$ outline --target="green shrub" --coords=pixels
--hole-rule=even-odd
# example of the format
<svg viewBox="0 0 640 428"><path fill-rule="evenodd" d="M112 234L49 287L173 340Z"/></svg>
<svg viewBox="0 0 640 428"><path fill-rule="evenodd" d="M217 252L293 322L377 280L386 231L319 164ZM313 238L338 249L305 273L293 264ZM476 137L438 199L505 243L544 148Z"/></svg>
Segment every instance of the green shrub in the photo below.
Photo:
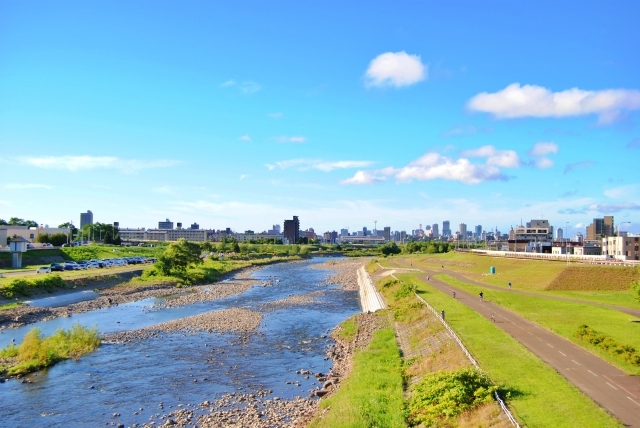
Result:
<svg viewBox="0 0 640 428"><path fill-rule="evenodd" d="M400 299L406 297L407 297L415 293L416 287L416 285L411 283L402 283L401 287L400 288L394 295L396 299Z"/></svg>
<svg viewBox="0 0 640 428"><path fill-rule="evenodd" d="M25 374L54 364L59 361L71 358L77 358L94 350L100 345L100 339L96 328L89 329L78 324L74 324L69 330L58 329L51 337L43 338L38 328L32 328L25 336L22 343L17 347L12 344L0 351L0 358L16 360L6 370L9 375Z"/></svg>
<svg viewBox="0 0 640 428"><path fill-rule="evenodd" d="M640 355L635 348L628 345L625 345L603 334L596 331L584 324L578 327L575 335L580 339L598 347L611 354L619 357L633 365L640 366Z"/></svg>
<svg viewBox="0 0 640 428"><path fill-rule="evenodd" d="M454 418L459 414L472 409L478 405L489 402L493 400L492 394L499 388L492 384L487 375L474 368L467 367L454 371L444 371L436 372L426 375L419 383L414 386L412 395L407 404L408 421L411 426L422 425L426 427L436 427L443 426L445 420Z"/></svg>
<svg viewBox="0 0 640 428"><path fill-rule="evenodd" d="M0 295L6 298L12 298L20 296L26 297L31 295L31 289L44 289L50 292L57 288L62 288L66 287L65 281L58 275L52 275L39 279L30 280L24 279L16 279L0 288Z"/></svg>

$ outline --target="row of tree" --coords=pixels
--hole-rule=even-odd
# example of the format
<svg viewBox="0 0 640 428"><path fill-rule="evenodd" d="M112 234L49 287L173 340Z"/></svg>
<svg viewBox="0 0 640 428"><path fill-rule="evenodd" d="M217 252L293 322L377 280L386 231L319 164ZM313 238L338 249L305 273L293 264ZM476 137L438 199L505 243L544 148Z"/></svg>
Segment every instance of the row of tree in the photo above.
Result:
<svg viewBox="0 0 640 428"><path fill-rule="evenodd" d="M3 219L0 219L0 225L8 225L21 226L34 227L38 227L38 223L32 220L26 220L15 217L12 217L7 221Z"/></svg>

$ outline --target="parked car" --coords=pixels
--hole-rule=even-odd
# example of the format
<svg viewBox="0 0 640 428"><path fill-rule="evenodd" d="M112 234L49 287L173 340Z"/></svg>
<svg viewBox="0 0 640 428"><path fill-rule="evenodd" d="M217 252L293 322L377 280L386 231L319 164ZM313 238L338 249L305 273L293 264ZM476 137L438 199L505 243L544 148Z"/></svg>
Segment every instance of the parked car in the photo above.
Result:
<svg viewBox="0 0 640 428"><path fill-rule="evenodd" d="M58 263L52 263L50 266L50 270L53 271L65 271L64 266Z"/></svg>
<svg viewBox="0 0 640 428"><path fill-rule="evenodd" d="M37 274L44 273L51 273L52 270L50 266L43 266L39 268L38 268L36 272Z"/></svg>
<svg viewBox="0 0 640 428"><path fill-rule="evenodd" d="M65 270L80 270L81 268L77 263L73 262L65 262L64 269Z"/></svg>

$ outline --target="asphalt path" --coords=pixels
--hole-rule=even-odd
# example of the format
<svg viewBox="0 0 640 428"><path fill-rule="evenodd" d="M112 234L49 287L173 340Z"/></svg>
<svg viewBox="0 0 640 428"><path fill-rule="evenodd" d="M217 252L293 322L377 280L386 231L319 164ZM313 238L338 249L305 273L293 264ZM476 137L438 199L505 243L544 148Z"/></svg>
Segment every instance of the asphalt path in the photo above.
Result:
<svg viewBox="0 0 640 428"><path fill-rule="evenodd" d="M507 332L543 361L548 364L575 386L628 427L640 427L640 377L627 375L621 370L565 339L490 301L490 292L483 301L476 296L431 277L432 274L425 273L418 276L423 281L443 292L452 296L455 290L456 299L489 320L494 314L496 326Z"/></svg>
<svg viewBox="0 0 640 428"><path fill-rule="evenodd" d="M596 302L577 299L551 295L552 294L542 294L534 292L519 290L515 288L510 289L503 287L478 282L467 277L460 273L443 268L431 268L433 274L442 273L446 274L466 283L489 289L497 290L503 292L507 292L508 291L513 293L554 300L563 301L607 308L616 310L640 318L640 309L631 308L613 305L604 304ZM389 260L389 264L397 266L399 270L404 268L397 265L402 264L406 265L405 259L399 258L401 259Z"/></svg>

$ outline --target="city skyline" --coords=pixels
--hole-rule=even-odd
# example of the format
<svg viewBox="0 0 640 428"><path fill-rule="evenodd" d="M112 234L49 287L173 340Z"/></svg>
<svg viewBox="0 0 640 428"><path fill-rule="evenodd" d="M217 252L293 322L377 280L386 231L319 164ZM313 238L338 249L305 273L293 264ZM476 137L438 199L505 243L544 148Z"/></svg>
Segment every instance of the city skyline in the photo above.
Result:
<svg viewBox="0 0 640 428"><path fill-rule="evenodd" d="M640 32L634 20L640 11L636 2L574 4L550 2L532 4L455 2L450 4L372 3L366 9L334 2L320 4L242 2L227 4L156 2L153 8L122 4L7 2L0 4L0 163L4 172L0 182L0 218L20 217L55 226L73 220L90 206L97 223L120 222L121 227L150 227L166 217L189 226L194 221L206 229L266 230L294 214L300 217L300 230L312 227L318 232L388 226L407 231L448 220L454 232L463 222L470 231L477 225L506 232L523 221L538 218L582 234L593 219L611 215L629 231L640 234L640 181L635 173L640 157L640 58Z"/></svg>

